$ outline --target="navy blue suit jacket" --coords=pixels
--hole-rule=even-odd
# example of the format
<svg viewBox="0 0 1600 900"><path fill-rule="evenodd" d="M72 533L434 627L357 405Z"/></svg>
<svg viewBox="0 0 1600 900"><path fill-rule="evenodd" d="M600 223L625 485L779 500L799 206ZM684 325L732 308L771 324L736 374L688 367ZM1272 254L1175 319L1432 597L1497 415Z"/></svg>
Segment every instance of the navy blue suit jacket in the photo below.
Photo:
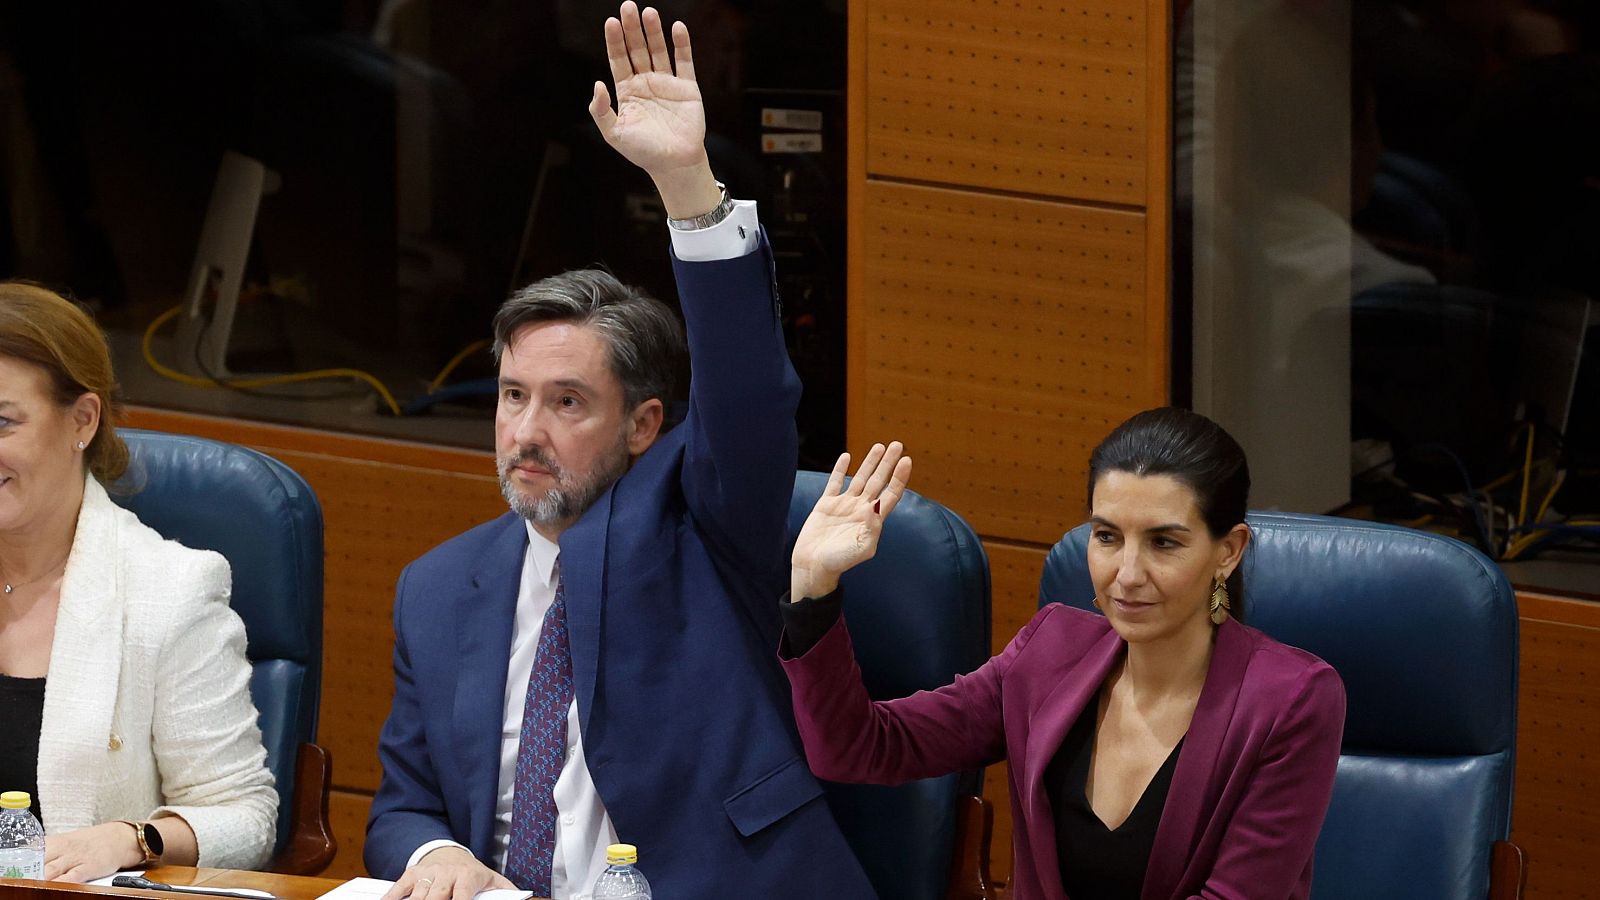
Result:
<svg viewBox="0 0 1600 900"><path fill-rule="evenodd" d="M590 772L620 838L641 847L641 867L661 897L853 898L874 896L805 762L793 723L788 685L774 655L781 629L774 600L786 584L786 519L797 455L794 415L800 388L784 348L768 246L737 260L674 264L691 350L690 410L559 541L581 734ZM410 565L401 576L394 610L396 695L378 747L384 773L369 819L364 861L374 877L397 879L412 851L431 839L455 839L490 864L507 668L526 534L522 520L510 513L448 541Z"/></svg>

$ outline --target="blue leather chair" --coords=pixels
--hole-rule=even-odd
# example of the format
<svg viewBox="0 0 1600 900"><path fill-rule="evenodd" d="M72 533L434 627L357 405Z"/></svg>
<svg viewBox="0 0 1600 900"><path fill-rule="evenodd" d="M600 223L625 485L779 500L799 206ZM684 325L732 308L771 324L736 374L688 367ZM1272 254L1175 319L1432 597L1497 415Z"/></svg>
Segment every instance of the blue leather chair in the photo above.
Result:
<svg viewBox="0 0 1600 900"><path fill-rule="evenodd" d="M112 497L160 534L190 547L216 550L228 560L232 571L232 607L244 621L252 672L250 688L281 803L274 870L302 874L318 872L332 860L334 846L327 825L328 758L315 744L322 658L323 534L320 503L305 481L287 466L254 450L192 436L122 429L132 457L128 472L111 490Z"/></svg>
<svg viewBox="0 0 1600 900"><path fill-rule="evenodd" d="M1394 526L1311 515L1252 513L1247 519L1254 536L1243 563L1247 622L1281 641L1308 650L1337 668L1347 691L1347 722L1332 802L1316 851L1312 897L1322 900L1395 897L1410 900L1461 900L1518 896L1525 877L1521 852L1508 842L1514 773L1518 664L1518 619L1514 595L1505 577L1485 556L1456 540ZM1086 566L1087 524L1067 533L1048 554L1039 599L1089 609L1094 592Z"/></svg>
<svg viewBox="0 0 1600 900"><path fill-rule="evenodd" d="M948 684L958 674L972 671L990 658L990 582L986 553L972 529L949 509L909 491L888 519L875 558L842 576L845 610L866 688L874 699L890 699ZM969 772L893 786L826 784L826 796L839 824L880 896L897 900L935 900L988 897L987 856L991 813L981 799L981 772ZM825 472L798 472L789 514L790 544L828 481Z"/></svg>

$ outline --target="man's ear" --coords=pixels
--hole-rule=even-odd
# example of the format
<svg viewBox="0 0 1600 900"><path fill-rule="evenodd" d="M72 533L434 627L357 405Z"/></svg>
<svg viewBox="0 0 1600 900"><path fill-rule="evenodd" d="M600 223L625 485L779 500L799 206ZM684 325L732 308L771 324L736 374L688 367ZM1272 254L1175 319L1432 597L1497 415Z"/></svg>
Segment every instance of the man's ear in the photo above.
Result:
<svg viewBox="0 0 1600 900"><path fill-rule="evenodd" d="M652 398L641 403L629 413L629 417L626 442L628 451L631 457L636 458L648 450L659 436L664 419L664 406L660 399Z"/></svg>

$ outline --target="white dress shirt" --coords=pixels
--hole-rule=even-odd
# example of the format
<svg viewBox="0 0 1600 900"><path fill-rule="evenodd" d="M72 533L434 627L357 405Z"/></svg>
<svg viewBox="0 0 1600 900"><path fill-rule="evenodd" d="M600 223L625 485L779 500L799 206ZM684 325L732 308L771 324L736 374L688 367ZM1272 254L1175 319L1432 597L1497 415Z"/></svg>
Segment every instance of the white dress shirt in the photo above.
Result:
<svg viewBox="0 0 1600 900"><path fill-rule="evenodd" d="M546 613L554 602L558 545L541 536L528 522L529 543L523 561L505 693L492 860L483 861L497 871L504 871L512 815L515 773L526 694ZM568 710L566 757L552 793L558 814L551 874L551 895L554 900L566 900L585 894L605 867L606 847L619 840L585 763L576 699ZM759 226L754 201L735 201L729 216L717 225L694 231L671 230L672 247L679 260L710 261L744 256L759 247ZM411 855L407 867L416 865L426 853L443 846L465 847L455 841L437 840L424 843Z"/></svg>

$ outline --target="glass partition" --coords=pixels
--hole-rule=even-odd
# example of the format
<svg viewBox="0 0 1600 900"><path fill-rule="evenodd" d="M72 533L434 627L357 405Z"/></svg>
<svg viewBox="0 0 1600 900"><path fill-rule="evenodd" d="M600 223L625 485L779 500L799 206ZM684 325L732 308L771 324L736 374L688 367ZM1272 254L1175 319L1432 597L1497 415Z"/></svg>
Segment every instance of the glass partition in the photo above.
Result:
<svg viewBox="0 0 1600 900"><path fill-rule="evenodd" d="M1585 533L1583 510L1600 509L1600 307L1600 33L1594 4L1544 0L1181 0L1175 10L1175 307L1190 330L1179 349L1181 368L1192 376L1177 393L1239 435L1251 455L1258 505L1321 513L1360 504L1385 519L1450 526L1495 556L1510 559Z"/></svg>
<svg viewBox="0 0 1600 900"><path fill-rule="evenodd" d="M674 303L665 218L650 184L601 142L585 111L593 81L608 78L600 26L616 2L496 0L195 0L134 4L71 1L4 5L0 27L0 277L25 277L64 289L91 306L110 333L126 397L135 403L489 447L493 400L485 341L494 307L514 288L567 268L600 265ZM826 467L843 442L845 0L688 0L659 4L665 16L691 25L715 169L736 196L758 199L779 267L791 352L808 388L801 423L807 463Z"/></svg>

